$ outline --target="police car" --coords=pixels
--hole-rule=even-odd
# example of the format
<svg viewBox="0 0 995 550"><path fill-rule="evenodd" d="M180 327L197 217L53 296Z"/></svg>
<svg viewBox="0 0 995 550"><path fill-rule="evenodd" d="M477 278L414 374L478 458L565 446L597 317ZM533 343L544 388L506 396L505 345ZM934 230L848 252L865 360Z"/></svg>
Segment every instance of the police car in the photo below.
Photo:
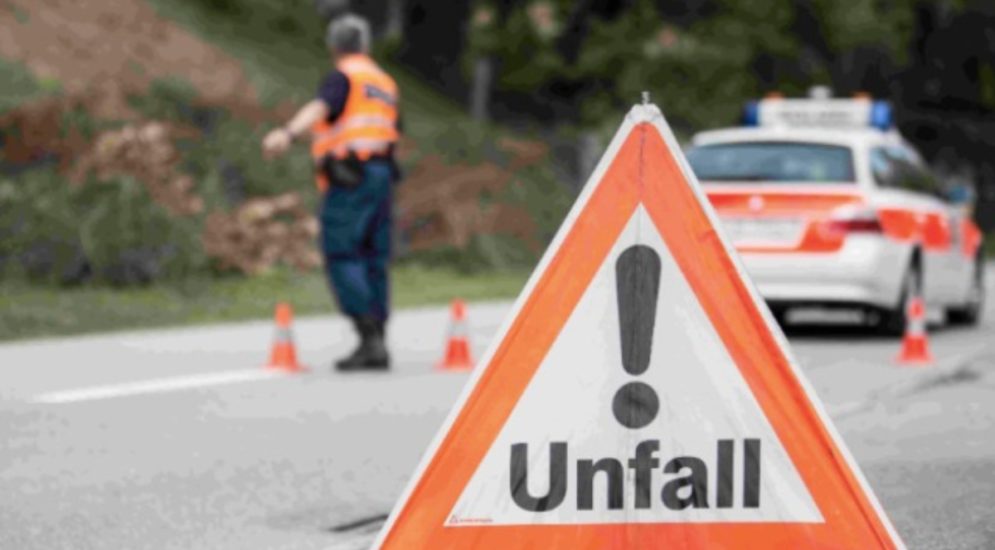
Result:
<svg viewBox="0 0 995 550"><path fill-rule="evenodd" d="M921 295L931 313L942 313L949 322L977 324L984 300L982 234L963 201L964 188L943 183L934 176L915 149L893 128L890 104L868 98L842 99L795 99L771 98L746 105L745 126L696 134L686 155L759 291L782 323L789 308L799 306L859 308L869 313L868 318L887 333L900 334L905 328L907 303L911 296Z"/></svg>

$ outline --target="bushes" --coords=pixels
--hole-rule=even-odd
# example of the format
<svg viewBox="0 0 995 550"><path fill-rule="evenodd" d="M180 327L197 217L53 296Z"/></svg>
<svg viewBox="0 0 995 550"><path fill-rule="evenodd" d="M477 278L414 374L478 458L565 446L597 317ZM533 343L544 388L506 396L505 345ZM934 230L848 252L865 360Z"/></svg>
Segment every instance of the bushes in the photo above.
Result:
<svg viewBox="0 0 995 550"><path fill-rule="evenodd" d="M4 206L0 211L0 263L5 274L19 268L32 280L64 282L76 282L85 276L86 267L82 257L82 247L74 224L76 219L74 210L68 190L52 169L39 169L22 175L18 180L0 180L0 201Z"/></svg>
<svg viewBox="0 0 995 550"><path fill-rule="evenodd" d="M154 280L181 276L203 267L205 263L199 240L199 223L193 218L173 217L151 200L142 184L130 178L116 178L105 181L89 181L83 186L71 186L53 171L45 169L24 173L16 180L0 180L0 199L8 206L0 211L0 262L5 276L20 272L32 280L62 284L70 284L93 280L119 285L147 283Z"/></svg>
<svg viewBox="0 0 995 550"><path fill-rule="evenodd" d="M3 84L3 92L0 96L0 114L15 107L24 101L41 95L58 87L58 82L50 79L39 82L22 64L0 59L0 80Z"/></svg>
<svg viewBox="0 0 995 550"><path fill-rule="evenodd" d="M80 190L76 203L81 210L79 233L84 253L95 275L114 284L146 283L156 279L182 276L203 267L205 262L199 240L199 224L195 219L171 216L149 196L144 185L130 177L103 182L90 182Z"/></svg>
<svg viewBox="0 0 995 550"><path fill-rule="evenodd" d="M296 153L269 161L262 158L260 144L266 127L236 119L227 114L221 114L214 129L200 138L178 143L184 158L180 168L202 183L200 190L204 194L209 206L231 207L250 197L274 195L290 191L310 193L314 188L310 158L305 154ZM314 197L308 194L309 205L314 206Z"/></svg>
<svg viewBox="0 0 995 550"><path fill-rule="evenodd" d="M307 191L312 189L312 172L309 158L305 155L296 154L269 161L262 158L260 144L265 131L272 127L272 123L265 124L235 116L222 106L206 104L199 100L196 90L186 81L174 78L155 80L146 94L129 96L129 104L146 118L163 121L196 131L176 140L182 157L180 169L199 182L198 191L204 197L208 207L231 208L249 197L274 195L289 191ZM250 113L254 118L273 115L260 111ZM307 197L312 204L314 197Z"/></svg>

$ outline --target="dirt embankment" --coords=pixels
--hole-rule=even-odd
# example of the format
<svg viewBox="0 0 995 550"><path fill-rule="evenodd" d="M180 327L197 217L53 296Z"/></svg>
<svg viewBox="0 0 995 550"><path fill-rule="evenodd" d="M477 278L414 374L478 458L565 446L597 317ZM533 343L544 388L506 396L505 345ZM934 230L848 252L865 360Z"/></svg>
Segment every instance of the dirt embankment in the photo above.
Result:
<svg viewBox="0 0 995 550"><path fill-rule="evenodd" d="M206 100L213 102L255 102L255 93L239 62L158 14L143 0L5 0L0 8L0 57L23 63L38 79L56 79L70 95L85 92L91 97L94 117L117 120L128 111L125 94L143 90L152 81L159 78L178 77L190 82Z"/></svg>

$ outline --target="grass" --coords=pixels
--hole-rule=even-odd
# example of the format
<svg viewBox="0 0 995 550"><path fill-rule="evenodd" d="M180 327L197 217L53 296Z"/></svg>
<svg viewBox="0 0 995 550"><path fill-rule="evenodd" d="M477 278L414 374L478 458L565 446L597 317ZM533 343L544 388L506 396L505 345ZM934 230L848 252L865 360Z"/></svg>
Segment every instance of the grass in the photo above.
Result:
<svg viewBox="0 0 995 550"><path fill-rule="evenodd" d="M286 269L253 278L236 277L219 279L204 278L180 283L155 285L142 288L87 287L59 289L14 281L4 281L0 286L0 340L73 335L105 331L174 326L269 318L277 300L290 302L298 315L333 313L336 309L321 273L297 273ZM528 276L528 270L500 271L468 274L449 269L429 268L414 263L397 267L392 273L393 307L400 308L445 303L457 296L470 301L513 298L522 288Z"/></svg>

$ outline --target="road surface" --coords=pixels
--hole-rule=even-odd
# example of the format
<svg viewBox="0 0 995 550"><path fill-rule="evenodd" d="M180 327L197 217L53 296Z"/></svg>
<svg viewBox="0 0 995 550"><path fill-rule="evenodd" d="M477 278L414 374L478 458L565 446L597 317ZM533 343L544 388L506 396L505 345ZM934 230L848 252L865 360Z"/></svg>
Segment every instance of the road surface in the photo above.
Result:
<svg viewBox="0 0 995 550"><path fill-rule="evenodd" d="M359 548L394 502L466 379L466 374L434 371L446 330L447 312L439 308L403 311L396 316L390 335L398 366L388 374L335 374L326 365L353 345L349 329L340 317L299 319L294 328L300 356L312 369L306 374L283 375L262 369L273 330L268 322L22 342L0 346L0 424L5 431L0 462L0 549L279 549ZM792 348L909 548L995 549L995 391L995 307L990 303L982 327L934 330L931 343L939 362L934 368L898 368L893 362L899 343L851 326L801 325L788 331ZM479 357L508 310L508 303L470 305L471 340Z"/></svg>

